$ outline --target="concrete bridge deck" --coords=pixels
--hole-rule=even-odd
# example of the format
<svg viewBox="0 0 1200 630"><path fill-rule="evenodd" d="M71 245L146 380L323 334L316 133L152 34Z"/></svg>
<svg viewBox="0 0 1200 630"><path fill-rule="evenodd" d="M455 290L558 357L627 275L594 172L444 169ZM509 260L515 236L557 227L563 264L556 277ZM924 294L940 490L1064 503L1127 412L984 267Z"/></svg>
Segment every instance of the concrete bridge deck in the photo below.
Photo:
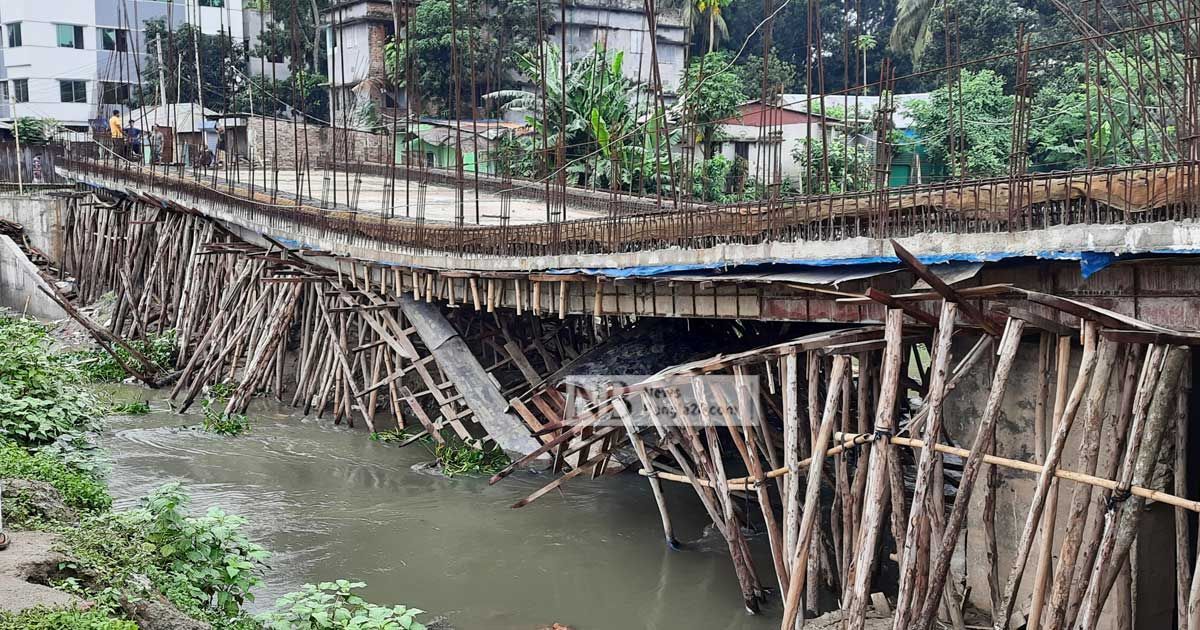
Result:
<svg viewBox="0 0 1200 630"><path fill-rule="evenodd" d="M1196 220L1196 165L1190 163L1098 170L1083 173L1030 175L1023 178L892 190L874 195L852 195L737 206L711 206L661 212L650 211L548 224L458 226L275 201L261 190L225 189L155 171L80 161L65 164L63 173L81 182L139 194L148 204L172 204L222 221L243 238L266 245L266 236L331 269L383 279L425 300L485 309L510 308L565 315L578 313L846 322L880 321L880 305L851 301L869 286L891 293L909 292L915 280L900 271L890 243L893 238L925 262L990 263L969 284L1019 283L1024 287L1113 304L1156 323L1200 330L1200 317L1185 305L1200 296L1200 287L1184 286L1191 272L1156 272L1158 292L1146 293L1140 271L1117 267L1081 283L1080 265L1091 274L1124 256L1200 254L1200 224Z"/></svg>

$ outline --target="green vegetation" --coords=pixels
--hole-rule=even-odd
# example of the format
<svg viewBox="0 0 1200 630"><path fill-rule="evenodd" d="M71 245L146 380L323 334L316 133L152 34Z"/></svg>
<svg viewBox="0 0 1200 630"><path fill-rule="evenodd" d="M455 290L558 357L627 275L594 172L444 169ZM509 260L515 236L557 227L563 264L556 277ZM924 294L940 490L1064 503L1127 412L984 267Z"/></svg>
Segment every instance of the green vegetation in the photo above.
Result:
<svg viewBox="0 0 1200 630"><path fill-rule="evenodd" d="M223 407L234 390L234 384L226 382L210 385L205 397L201 404L203 417L202 428L206 431L220 435L231 436L241 435L248 432L252 428L248 419L244 414L225 414Z"/></svg>
<svg viewBox="0 0 1200 630"><path fill-rule="evenodd" d="M497 473L511 463L511 459L498 447L484 450L454 437L443 444L435 445L433 451L439 463L442 472L448 477L463 476L487 476Z"/></svg>
<svg viewBox="0 0 1200 630"><path fill-rule="evenodd" d="M104 483L91 473L77 469L58 459L48 452L31 453L12 441L0 437L0 478L18 478L50 483L61 495L67 506L84 513L98 513L111 507L111 498ZM5 503L5 518L10 525L32 525L36 517L25 502L19 499Z"/></svg>
<svg viewBox="0 0 1200 630"><path fill-rule="evenodd" d="M424 630L425 626L417 621L416 617L425 611L404 606L384 607L373 605L351 592L367 585L362 582L356 582L340 579L333 582L323 582L317 585L305 584L302 591L290 593L278 599L274 610L256 617L264 627L274 630L312 630L330 628Z"/></svg>
<svg viewBox="0 0 1200 630"><path fill-rule="evenodd" d="M51 351L50 339L44 326L32 320L0 316L0 377L0 435L31 449L51 443L61 434L93 427L92 412L96 403L95 398L78 386L82 378L69 361Z"/></svg>
<svg viewBox="0 0 1200 630"><path fill-rule="evenodd" d="M681 90L685 115L700 127L705 158L712 158L712 147L716 137L717 122L737 114L739 104L746 100L747 92L737 71L733 68L730 56L723 52L712 52L691 61L685 73Z"/></svg>
<svg viewBox="0 0 1200 630"><path fill-rule="evenodd" d="M215 35L204 34L193 24L168 25L163 17L145 21L144 36L146 42L162 41L161 69L158 55L149 55L142 75L143 79L140 90L129 96L142 104L157 104L160 98L159 73L165 78L165 90L169 103L203 102L205 107L217 111L229 111L235 100L235 90L228 88L240 83L247 64L246 48L234 41L224 28ZM202 100L200 96L197 70L205 87ZM199 62L194 57L198 52Z"/></svg>
<svg viewBox="0 0 1200 630"><path fill-rule="evenodd" d="M146 415L151 411L148 401L130 401L132 402L117 403L113 404L110 409L110 414L121 415Z"/></svg>
<svg viewBox="0 0 1200 630"><path fill-rule="evenodd" d="M87 380L94 382L119 382L125 379L128 375L118 362L104 350L97 348L70 354L77 366ZM172 329L160 335L151 336L148 340L132 340L128 342L130 346L147 357L164 371L174 365L176 354L176 332ZM125 349L117 347L116 352L123 362L129 365L133 360Z"/></svg>
<svg viewBox="0 0 1200 630"><path fill-rule="evenodd" d="M53 137L62 127L60 122L51 118L41 118L22 116L17 119L17 132L20 142L24 145L44 145L49 143Z"/></svg>
<svg viewBox="0 0 1200 630"><path fill-rule="evenodd" d="M369 435L369 440L384 443L395 443L402 442L413 436L405 429L396 430L395 428L381 431L374 432Z"/></svg>
<svg viewBox="0 0 1200 630"><path fill-rule="evenodd" d="M208 407L204 413L202 426L205 431L223 436L237 436L249 432L251 428L248 418L242 414L225 414Z"/></svg>
<svg viewBox="0 0 1200 630"><path fill-rule="evenodd" d="M518 69L536 85L546 84L545 98L533 91L503 90L483 95L485 102L500 104L504 110L527 112L526 120L536 132L519 139L520 153L537 156L532 160L522 158L502 164L502 169L516 176L535 177L545 176L559 167L554 149L562 139L565 149L565 168L571 184L643 192L670 187L670 164L667 154L667 139L660 130L665 114L638 85L623 74L624 53L619 51L611 53L598 44L592 54L569 64L564 85L558 48L549 44L544 65L534 52L517 58ZM672 139L672 144L678 140L677 131Z"/></svg>
<svg viewBox="0 0 1200 630"><path fill-rule="evenodd" d="M96 442L89 410L104 411L96 399L85 392L77 358L53 353L44 327L29 320L0 317L0 479L20 479L47 483L55 489L74 516L49 503L48 491L35 485L4 502L7 527L47 529L59 533L61 550L73 560L59 568L72 575L53 584L95 602L90 610L34 608L19 614L0 613L0 630L136 630L138 624L124 619L123 603L131 599L164 597L183 613L220 629L253 630L268 622L272 628L424 628L414 619L422 611L401 606L386 608L372 605L350 592L363 584L340 580L286 596L275 611L256 621L241 609L255 597L251 591L262 583L269 552L249 540L242 531L246 521L213 506L200 516L188 514L188 498L178 483L164 485L145 499L139 508L111 513L112 500L103 481L106 465ZM232 385L222 383L208 388L206 414L233 391ZM165 360L174 342L160 338L147 345L156 361ZM110 407L124 413L145 413L149 407L144 401ZM480 464L458 453L463 471ZM242 415L225 421L249 427Z"/></svg>
<svg viewBox="0 0 1200 630"><path fill-rule="evenodd" d="M137 624L131 621L110 618L103 610L54 609L43 607L37 607L18 613L0 612L0 630L138 630Z"/></svg>
<svg viewBox="0 0 1200 630"><path fill-rule="evenodd" d="M946 164L956 176L994 176L1007 173L1012 140L1011 126L1014 102L1013 96L1004 93L1004 79L991 70L985 69L977 72L963 71L961 77L961 96L956 94L951 106L951 93L947 87L940 87L932 93L931 100L913 102L910 106L916 132L928 154L935 162ZM955 154L951 155L952 142L956 145ZM971 124L961 125L961 120L972 121ZM956 139L951 139L951 128Z"/></svg>
<svg viewBox="0 0 1200 630"><path fill-rule="evenodd" d="M514 87L519 83L511 68L521 56L536 55L539 24L547 29L553 21L553 13L547 3L539 21L536 0L491 0L487 3L457 0L452 8L450 0L426 0L416 5L412 20L398 44L393 38L384 46L388 80L405 86L411 68L411 80L417 84L412 93L426 109L453 118L456 103L463 117L471 117L471 96ZM457 83L452 72L452 53L461 73ZM457 101L455 97L456 86L459 91Z"/></svg>
<svg viewBox="0 0 1200 630"><path fill-rule="evenodd" d="M85 520L82 526L63 531L64 546L80 563L80 567L96 576L95 583L105 585L102 589L81 587L86 595L103 605L116 608L118 595L126 591L141 592L138 576L145 576L152 586L188 615L212 621L234 621L241 615L240 608L244 602L254 600L250 590L261 583L268 553L259 546L249 541L240 530L246 521L214 507L203 516L189 516L186 511L188 499L176 482L162 486L143 501L142 507L128 511L104 514Z"/></svg>
<svg viewBox="0 0 1200 630"><path fill-rule="evenodd" d="M848 143L843 138L836 138L828 146L819 138L803 139L792 151L792 159L798 163L803 173L801 187L804 192L815 194L868 191L873 189L875 154L864 145Z"/></svg>

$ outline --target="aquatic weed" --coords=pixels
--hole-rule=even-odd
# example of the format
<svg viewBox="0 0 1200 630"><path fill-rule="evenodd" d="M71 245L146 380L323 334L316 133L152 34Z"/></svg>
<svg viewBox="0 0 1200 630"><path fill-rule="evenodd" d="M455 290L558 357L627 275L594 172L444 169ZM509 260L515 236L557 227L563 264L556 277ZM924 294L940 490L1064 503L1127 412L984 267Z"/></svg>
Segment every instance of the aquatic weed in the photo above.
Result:
<svg viewBox="0 0 1200 630"><path fill-rule="evenodd" d="M148 414L151 410L149 403L146 401L131 401L133 402L115 403L110 407L110 415L126 415L131 416Z"/></svg>
<svg viewBox="0 0 1200 630"><path fill-rule="evenodd" d="M226 399L233 393L234 387L232 383L222 382L208 386L207 394L201 405L203 417L202 428L206 431L220 435L231 436L237 436L248 432L251 426L247 417L242 414L226 414L221 407L226 403Z"/></svg>
<svg viewBox="0 0 1200 630"><path fill-rule="evenodd" d="M455 438L434 446L434 454L437 459L443 473L448 477L463 475L472 476L489 476L498 472L506 467L511 463L511 459L498 447L494 446L488 449L478 448L459 439Z"/></svg>

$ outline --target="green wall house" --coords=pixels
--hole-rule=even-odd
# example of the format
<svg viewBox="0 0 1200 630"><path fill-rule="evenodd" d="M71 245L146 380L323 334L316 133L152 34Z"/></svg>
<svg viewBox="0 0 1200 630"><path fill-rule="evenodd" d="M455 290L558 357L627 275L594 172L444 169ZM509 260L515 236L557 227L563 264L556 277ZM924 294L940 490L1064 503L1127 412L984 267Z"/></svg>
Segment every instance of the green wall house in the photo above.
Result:
<svg viewBox="0 0 1200 630"><path fill-rule="evenodd" d="M482 122L462 121L461 128L456 128L454 121L422 121L406 130L398 131L396 142L396 162L442 169L455 169L457 148L461 137L463 172L474 173L477 165L479 174L496 174L496 161L489 158L498 138L511 131L507 126L491 121Z"/></svg>

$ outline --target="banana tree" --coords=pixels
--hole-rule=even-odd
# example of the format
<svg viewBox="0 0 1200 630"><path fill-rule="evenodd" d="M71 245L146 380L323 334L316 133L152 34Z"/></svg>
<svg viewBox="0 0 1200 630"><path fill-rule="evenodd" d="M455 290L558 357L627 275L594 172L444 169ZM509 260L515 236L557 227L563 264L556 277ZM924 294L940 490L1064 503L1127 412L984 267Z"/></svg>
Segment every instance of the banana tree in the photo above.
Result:
<svg viewBox="0 0 1200 630"><path fill-rule="evenodd" d="M565 82L562 73L561 51L557 47L546 46L544 63L535 53L518 57L519 70L544 93L525 90L506 90L484 94L484 99L499 103L505 111L526 112L526 122L536 131L531 147L540 147L544 137L546 149L546 169L564 168L576 185L610 186L615 180L621 188L630 189L639 174L644 175L646 135L653 127L637 120L636 103L650 103L649 97L644 94L638 99L639 85L623 74L623 52L610 53L599 43L592 54L567 64ZM557 165L554 148L561 142L565 150L565 164ZM663 143L660 153L665 154L669 145Z"/></svg>

